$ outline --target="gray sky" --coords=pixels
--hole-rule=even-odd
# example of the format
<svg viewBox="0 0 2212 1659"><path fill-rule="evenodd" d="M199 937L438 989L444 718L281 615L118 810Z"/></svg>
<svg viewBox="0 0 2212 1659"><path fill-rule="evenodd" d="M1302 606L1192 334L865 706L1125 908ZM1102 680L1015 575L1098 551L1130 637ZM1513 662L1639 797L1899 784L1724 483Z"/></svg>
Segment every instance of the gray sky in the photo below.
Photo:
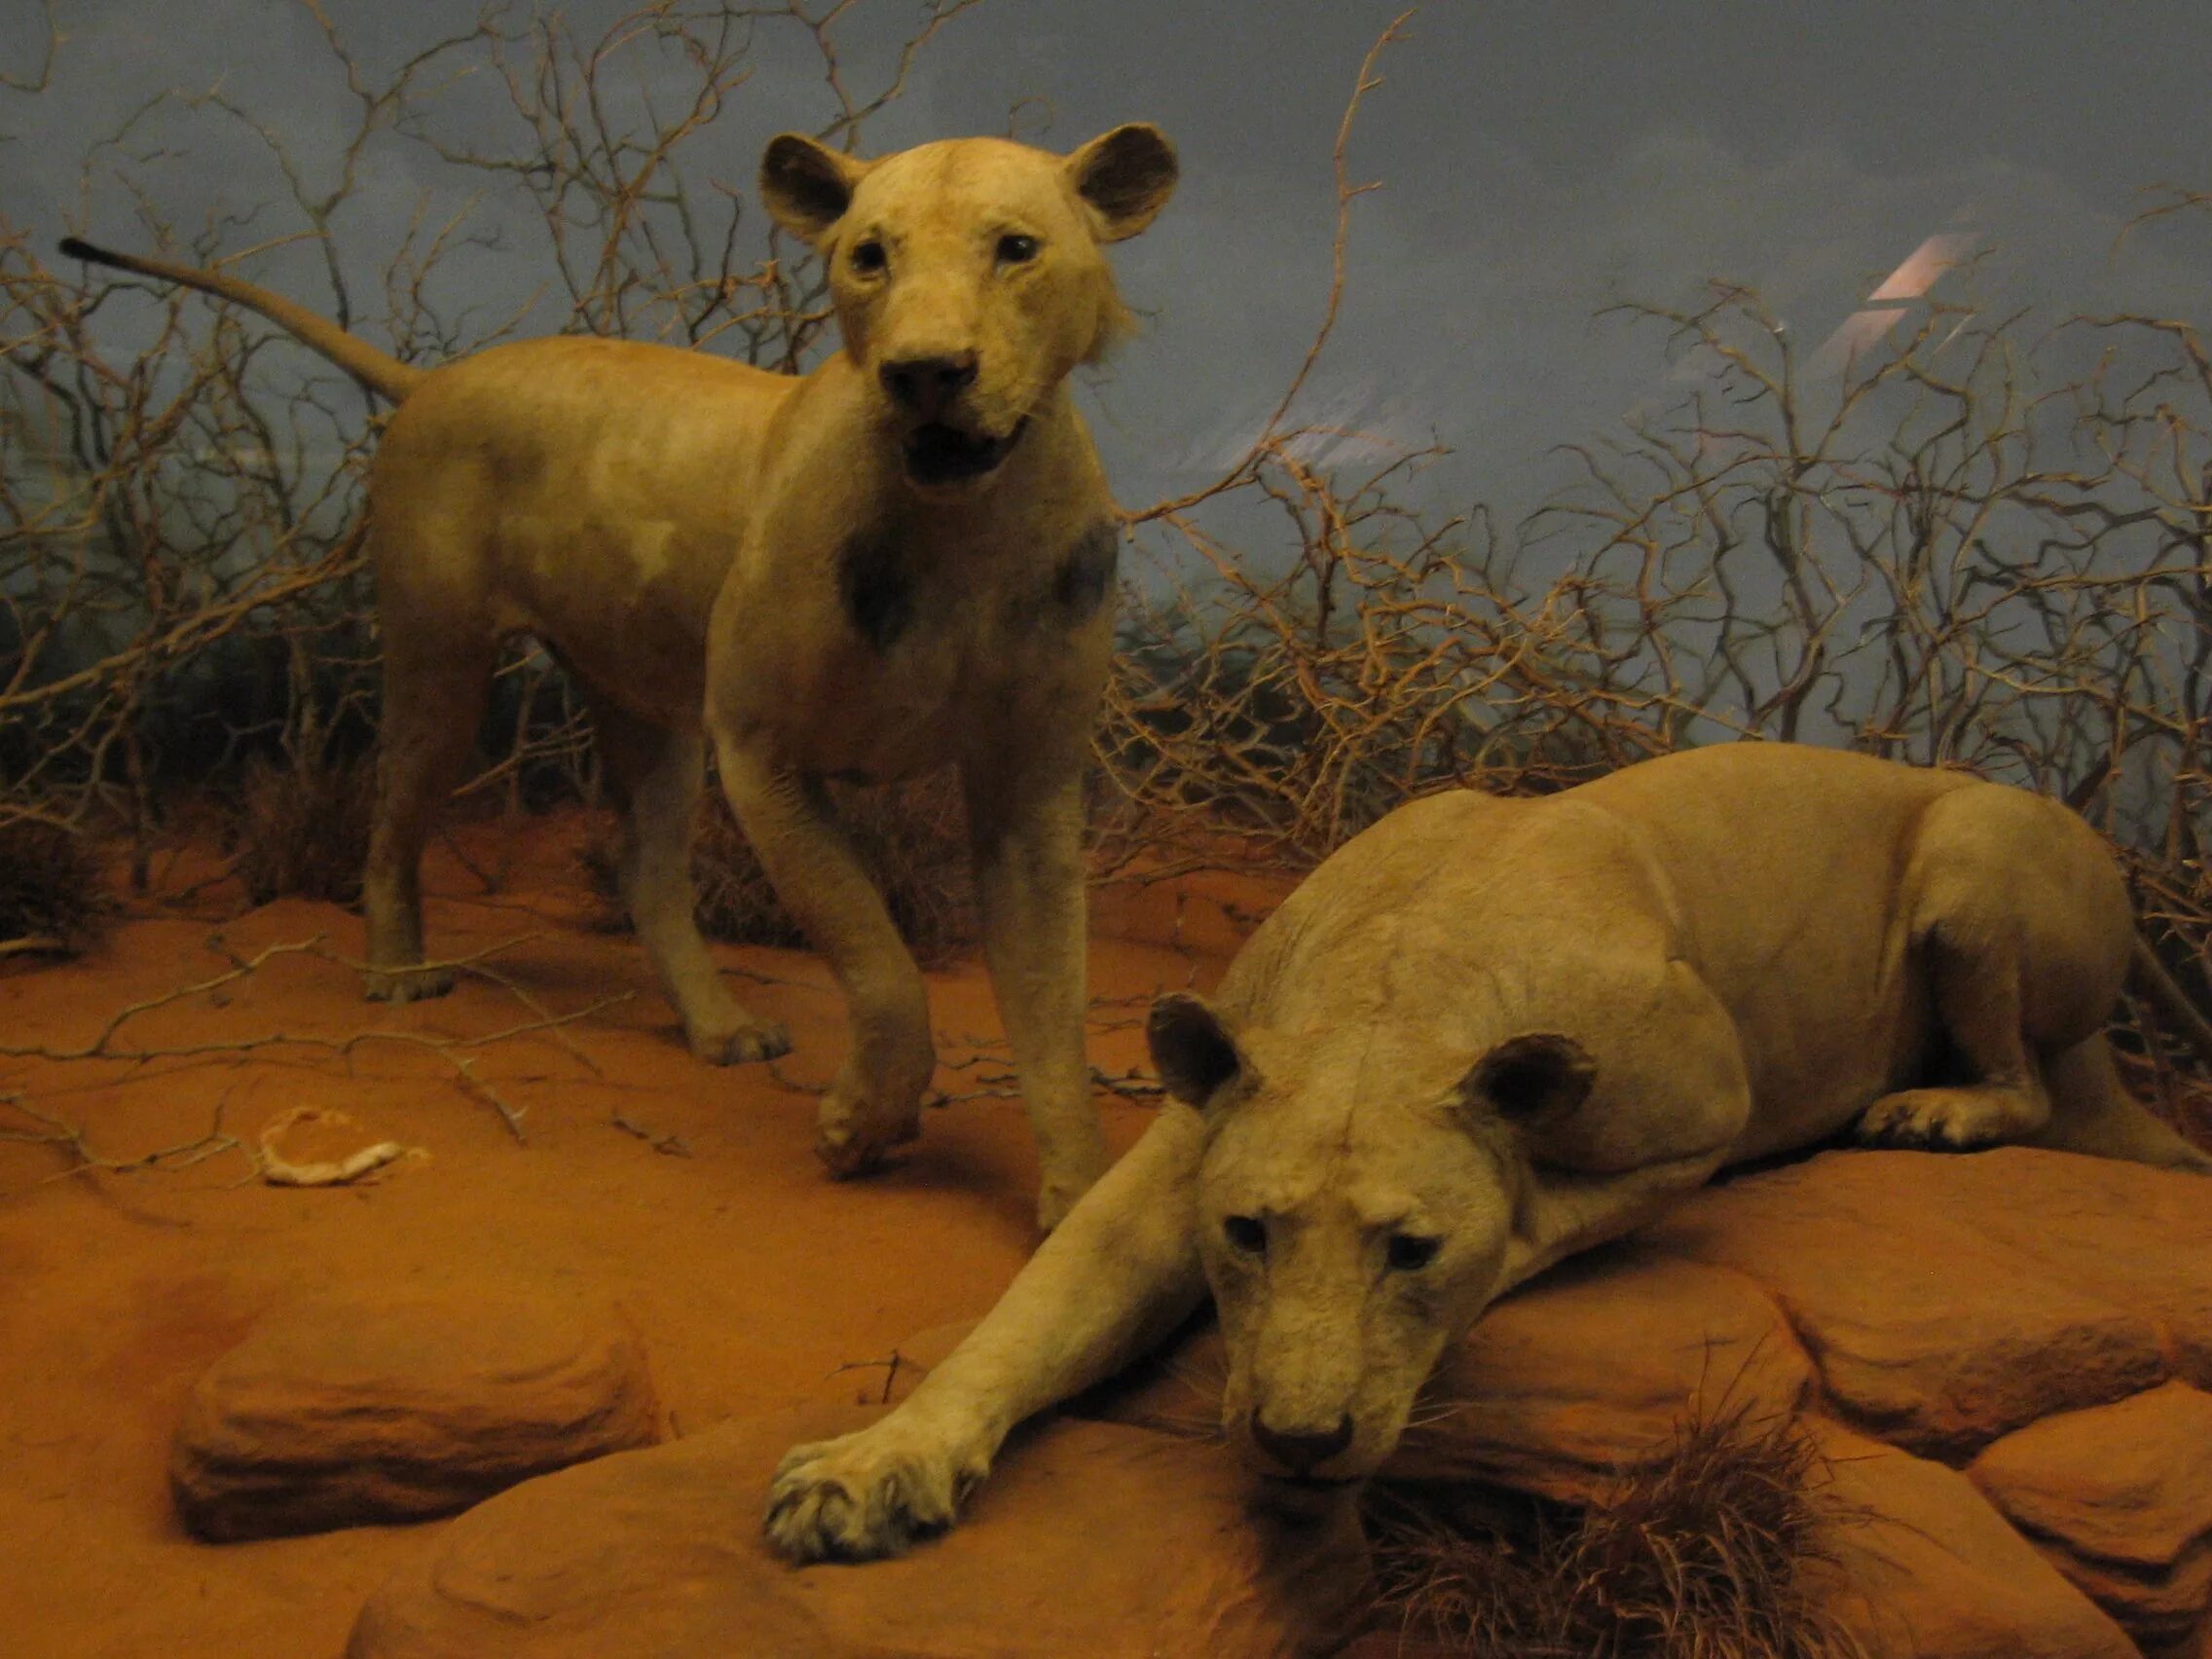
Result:
<svg viewBox="0 0 2212 1659"><path fill-rule="evenodd" d="M1952 0L1940 4L1435 2L1384 60L1352 142L1353 174L1384 185L1356 205L1347 306L1307 414L1458 452L1428 486L1448 502L1480 496L1522 505L1557 466L1549 451L1676 392L1654 332L1593 316L1611 300L1691 303L1708 276L1759 285L1800 342L1820 342L1931 235L1970 238L1986 258L1972 281L1984 298L2064 311L2123 303L2204 320L2212 308L2212 232L2185 223L2111 247L2146 185L2212 186L2212 18L2201 1ZM1297 367L1326 294L1332 212L1330 144L1362 54L1399 6L1357 0L992 0L949 25L922 61L907 97L870 128L871 151L951 133L1001 130L1023 98L1021 135L1063 149L1125 118L1156 120L1180 146L1186 183L1158 226L1116 255L1127 297L1155 319L1096 389L1094 410L1120 494L1133 504L1193 482L1237 450ZM241 244L298 227L268 157L229 116L170 104L140 127L143 161L104 161L81 197L78 166L89 145L153 97L222 87L289 143L311 181L330 176L346 93L311 18L289 0L63 0L64 46L49 92L0 95L0 214L20 227L129 239L129 170L183 224L259 209L230 240ZM715 178L748 189L760 145L780 127L818 125L824 105L795 31L762 36L761 65L702 146ZM415 147L387 139L366 154L361 199L336 222L350 268L379 268L422 194L450 209L472 188ZM444 0L330 0L331 18L371 67L393 62L467 15ZM918 9L907 0L862 0L841 32L857 85L868 86ZM477 77L439 93L441 130L494 136L507 120L503 93ZM469 267L489 301L544 273L527 219L510 211L510 251ZM0 0L0 69L20 72L34 36L31 0ZM313 261L289 249L253 274L326 305ZM596 2L567 8L585 34L621 10Z"/></svg>

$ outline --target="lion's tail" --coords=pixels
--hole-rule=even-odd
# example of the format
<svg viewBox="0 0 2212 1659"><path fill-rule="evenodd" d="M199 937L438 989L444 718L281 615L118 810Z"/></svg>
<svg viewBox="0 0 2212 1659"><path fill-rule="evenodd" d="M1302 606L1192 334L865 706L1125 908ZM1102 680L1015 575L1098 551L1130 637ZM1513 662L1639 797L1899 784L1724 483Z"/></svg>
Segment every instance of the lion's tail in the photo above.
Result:
<svg viewBox="0 0 2212 1659"><path fill-rule="evenodd" d="M427 377L427 370L408 365L361 341L333 322L281 296L217 271L110 251L69 236L58 244L63 255L186 285L239 303L263 314L374 392L397 404Z"/></svg>
<svg viewBox="0 0 2212 1659"><path fill-rule="evenodd" d="M2134 987L2153 1004L2205 1065L2212 1068L2212 1020L2192 1003L2185 992L2167 972L2147 940L2138 932L2134 938L2129 977Z"/></svg>

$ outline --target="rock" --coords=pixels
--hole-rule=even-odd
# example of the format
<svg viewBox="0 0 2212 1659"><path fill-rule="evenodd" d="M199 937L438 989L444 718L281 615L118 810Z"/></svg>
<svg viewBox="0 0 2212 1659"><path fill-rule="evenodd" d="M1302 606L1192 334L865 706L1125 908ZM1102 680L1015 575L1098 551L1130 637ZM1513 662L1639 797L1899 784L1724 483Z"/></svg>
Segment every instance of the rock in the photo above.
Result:
<svg viewBox="0 0 2212 1659"><path fill-rule="evenodd" d="M2212 1587L2212 1396L2177 1382L2109 1406L2050 1417L1993 1443L1967 1471L2006 1517L2041 1543L2060 1570L2148 1645L2171 1647L2194 1634Z"/></svg>
<svg viewBox="0 0 2212 1659"><path fill-rule="evenodd" d="M642 1344L613 1306L498 1285L461 1287L446 1293L305 1302L268 1313L194 1388L174 1442L170 1469L172 1495L188 1529L219 1542L449 1514L530 1476L658 1439L658 1413Z"/></svg>
<svg viewBox="0 0 2212 1659"><path fill-rule="evenodd" d="M1246 1485L1229 1460L1208 1449L1116 1424L1059 1421L1025 1439L976 1499L961 1528L899 1560L861 1567L792 1567L767 1551L758 1519L771 1469L790 1445L860 1427L878 1413L842 1405L741 1420L693 1438L595 1462L526 1484L472 1510L371 1599L350 1639L347 1659L599 1659L617 1652L674 1659L983 1659L1043 1654L1068 1659L1201 1653L1219 1659L1304 1652L1300 1633L1331 1628L1365 1564L1348 1508L1308 1530L1263 1521L1246 1510Z"/></svg>
<svg viewBox="0 0 2212 1659"><path fill-rule="evenodd" d="M1740 1409L1755 1419L1792 1414L1813 1380L1813 1369L1772 1301L1741 1275L1631 1248L1577 1259L1493 1308L1448 1361L1385 1472L1391 1477L1476 1479L1569 1502L1588 1502L1615 1472L1647 1464L1668 1451L1682 1423Z"/></svg>
<svg viewBox="0 0 2212 1659"><path fill-rule="evenodd" d="M1990 1441L2046 1415L2106 1403L2156 1385L2168 1376L2166 1351L2212 1352L2212 1207L2196 1197L2194 1217L2182 1223L2198 1177L2009 1147L1976 1155L1844 1152L1735 1181L1698 1196L1641 1235L1651 1250L1734 1269L1773 1293L1814 1357L1826 1392L1852 1420L1918 1453L1962 1460ZM2144 1269L2116 1272L2114 1257L2134 1257ZM2054 1220L2046 1239L2037 1234L2045 1216Z"/></svg>
<svg viewBox="0 0 2212 1659"><path fill-rule="evenodd" d="M1838 1528L1834 1604L1878 1654L1903 1659L2137 1659L2127 1636L2013 1531L1963 1475L1820 1419L1807 1420L1830 1465L1832 1499L1859 1518Z"/></svg>
<svg viewBox="0 0 2212 1659"><path fill-rule="evenodd" d="M2143 1652L2157 1659L2179 1654L2212 1659L2212 1625L2205 1622L2204 1609L2212 1594L2212 1555L2200 1549L2187 1554L2170 1571L2145 1574L2075 1555L2061 1546L2044 1544L2041 1551L2060 1572L2134 1636Z"/></svg>

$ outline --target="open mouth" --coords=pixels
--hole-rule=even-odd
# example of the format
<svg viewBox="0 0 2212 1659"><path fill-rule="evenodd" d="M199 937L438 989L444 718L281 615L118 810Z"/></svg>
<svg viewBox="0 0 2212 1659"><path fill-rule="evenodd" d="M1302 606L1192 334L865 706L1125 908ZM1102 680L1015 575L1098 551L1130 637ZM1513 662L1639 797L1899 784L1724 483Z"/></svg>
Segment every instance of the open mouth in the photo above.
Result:
<svg viewBox="0 0 2212 1659"><path fill-rule="evenodd" d="M915 428L904 441L904 458L907 473L915 482L927 485L957 483L981 477L999 466L1023 434L1029 422L1025 416L1011 431L999 438L982 437L941 423L927 423Z"/></svg>
<svg viewBox="0 0 2212 1659"><path fill-rule="evenodd" d="M1271 1490L1279 1490L1299 1493L1328 1493L1362 1485L1360 1477L1335 1478L1311 1475L1282 1475L1270 1473L1260 1477Z"/></svg>

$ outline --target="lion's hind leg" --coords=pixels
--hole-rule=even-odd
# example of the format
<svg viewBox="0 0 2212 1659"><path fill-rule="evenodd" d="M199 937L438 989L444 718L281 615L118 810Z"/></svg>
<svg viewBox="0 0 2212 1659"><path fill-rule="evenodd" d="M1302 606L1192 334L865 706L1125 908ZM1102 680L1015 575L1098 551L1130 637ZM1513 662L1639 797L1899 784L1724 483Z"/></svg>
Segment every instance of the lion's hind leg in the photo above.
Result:
<svg viewBox="0 0 2212 1659"><path fill-rule="evenodd" d="M2041 1057L2071 1051L2100 1031L2123 984L2133 925L2120 871L2100 839L2076 816L2040 796L1999 786L1973 785L1938 797L1923 816L1902 896L1952 1077L1879 1098L1861 1116L1856 1137L1866 1144L1958 1150L2041 1137L2051 1121L2052 1101Z"/></svg>
<svg viewBox="0 0 2212 1659"><path fill-rule="evenodd" d="M2150 1164L2212 1174L2212 1158L2194 1146L2129 1095L2118 1077L2107 1039L2100 1033L2054 1056L2046 1067L2053 1112L2044 1128L2032 1138L2036 1145Z"/></svg>
<svg viewBox="0 0 2212 1659"><path fill-rule="evenodd" d="M385 627L384 701L381 720L377 793L362 892L368 942L367 995L374 1000L405 1002L443 995L453 986L453 969L424 966L420 873L424 845L436 813L458 784L474 747L493 674L492 652L482 639L456 632L450 637L429 639L387 618Z"/></svg>

